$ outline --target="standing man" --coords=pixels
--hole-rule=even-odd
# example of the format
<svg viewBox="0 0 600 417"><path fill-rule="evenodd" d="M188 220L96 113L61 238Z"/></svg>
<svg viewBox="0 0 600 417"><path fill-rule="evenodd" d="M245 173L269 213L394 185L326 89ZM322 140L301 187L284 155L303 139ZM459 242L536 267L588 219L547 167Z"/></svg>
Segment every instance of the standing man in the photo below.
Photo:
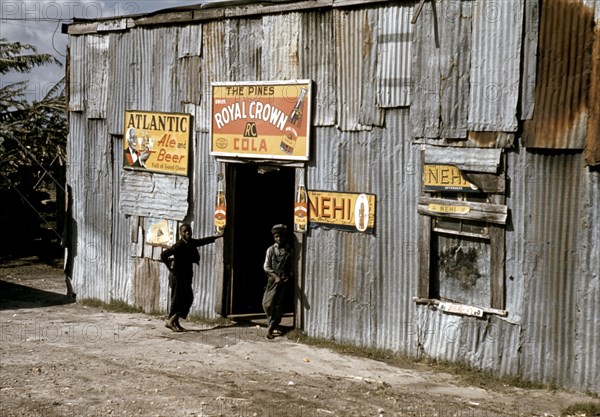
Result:
<svg viewBox="0 0 600 417"><path fill-rule="evenodd" d="M280 323L283 313L285 298L288 288L293 280L293 253L287 239L287 227L282 224L274 225L271 231L275 243L267 249L264 270L268 279L262 303L263 307L268 319L268 325L267 338L271 339L275 338L273 332Z"/></svg>
<svg viewBox="0 0 600 417"><path fill-rule="evenodd" d="M191 307L193 300L192 277L193 279L193 263L198 264L200 257L197 248L214 242L219 236L213 236L200 239L196 239L192 238L191 225L183 223L179 228L180 238L174 245L164 250L161 254L161 261L166 264L170 271L169 278L169 284L171 291L171 298L169 314L165 326L173 331L178 332L184 331L179 322L179 318L186 319Z"/></svg>

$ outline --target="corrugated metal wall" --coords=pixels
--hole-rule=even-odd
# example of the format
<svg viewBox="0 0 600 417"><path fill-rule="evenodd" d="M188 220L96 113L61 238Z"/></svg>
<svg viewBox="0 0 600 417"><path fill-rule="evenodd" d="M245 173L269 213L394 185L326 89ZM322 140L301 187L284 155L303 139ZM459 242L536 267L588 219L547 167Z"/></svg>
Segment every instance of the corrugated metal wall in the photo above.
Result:
<svg viewBox="0 0 600 417"><path fill-rule="evenodd" d="M506 228L506 316L481 319L444 314L433 308L414 304L418 283L419 216L416 208L421 186L421 150L412 138L467 139L470 130L511 132L534 113L537 102L519 103L532 94L531 83L535 81L536 1L492 2L474 1L427 2L415 25L410 24L413 8L392 3L379 7L285 13L251 18L233 18L172 27L133 28L125 32L71 36L70 158L68 174L74 198L77 243L73 277L79 296L123 300L150 310L167 308L167 270L155 260L158 253L145 246L139 232L144 216L165 215L155 207L151 212L124 214L120 207L124 188L122 169L122 134L125 109L192 113L196 128L192 138L192 169L187 187L191 197L186 212L171 212L173 219L192 221L195 236L211 235L216 176L225 170L209 154L210 82L303 78L315 81L313 156L305 169L308 189L373 193L377 195L376 231L371 235L312 228L305 240L302 317L305 330L313 336L461 362L494 371L600 393L600 298L600 184L599 173L586 168L581 154L534 154L518 146L506 152L509 218ZM202 261L193 278L197 293L192 313L213 318L219 281L215 273L216 245L201 248Z"/></svg>

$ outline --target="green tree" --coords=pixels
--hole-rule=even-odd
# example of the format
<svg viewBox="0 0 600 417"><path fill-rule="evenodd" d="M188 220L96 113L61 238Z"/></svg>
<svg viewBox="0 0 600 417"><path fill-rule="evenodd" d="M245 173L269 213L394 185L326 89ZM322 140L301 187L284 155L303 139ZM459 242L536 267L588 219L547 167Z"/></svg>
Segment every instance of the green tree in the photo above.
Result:
<svg viewBox="0 0 600 417"><path fill-rule="evenodd" d="M64 79L55 84L41 100L28 101L25 95L27 82L23 81L0 85L0 191L5 207L0 209L0 221L5 227L14 224L33 224L28 237L35 235L38 224L45 225L56 237L61 226L52 221L50 226L48 218L54 219L56 212L44 216L44 208L40 206L41 200L48 197L39 191L55 191L59 204L64 183L67 132L65 83ZM5 40L0 38L0 76L12 72L27 73L36 67L48 64L62 65L50 54L38 54L34 46Z"/></svg>

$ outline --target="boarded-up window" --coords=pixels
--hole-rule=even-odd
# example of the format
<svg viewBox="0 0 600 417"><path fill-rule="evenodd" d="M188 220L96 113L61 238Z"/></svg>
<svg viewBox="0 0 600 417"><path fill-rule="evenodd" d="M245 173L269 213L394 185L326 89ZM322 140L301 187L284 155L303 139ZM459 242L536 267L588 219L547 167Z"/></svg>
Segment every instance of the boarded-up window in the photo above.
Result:
<svg viewBox="0 0 600 417"><path fill-rule="evenodd" d="M492 310L504 309L504 226L508 212L505 204L505 175L501 172L480 172L463 170L447 161L440 163L432 162L431 155L424 161L423 182L423 192L419 199L420 229L419 249L420 265L418 299L457 303ZM498 157L498 171L503 171ZM457 157L457 163L462 166L461 161Z"/></svg>

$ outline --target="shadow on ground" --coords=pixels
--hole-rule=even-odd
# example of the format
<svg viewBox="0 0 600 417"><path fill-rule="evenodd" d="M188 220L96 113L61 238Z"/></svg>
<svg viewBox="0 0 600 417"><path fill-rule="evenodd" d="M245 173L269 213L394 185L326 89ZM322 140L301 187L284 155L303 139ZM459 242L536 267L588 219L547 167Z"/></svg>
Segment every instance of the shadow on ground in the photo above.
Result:
<svg viewBox="0 0 600 417"><path fill-rule="evenodd" d="M74 297L68 297L64 294L57 293L38 289L23 285L0 280L0 310L26 309L48 307L52 306L69 304L75 302Z"/></svg>

